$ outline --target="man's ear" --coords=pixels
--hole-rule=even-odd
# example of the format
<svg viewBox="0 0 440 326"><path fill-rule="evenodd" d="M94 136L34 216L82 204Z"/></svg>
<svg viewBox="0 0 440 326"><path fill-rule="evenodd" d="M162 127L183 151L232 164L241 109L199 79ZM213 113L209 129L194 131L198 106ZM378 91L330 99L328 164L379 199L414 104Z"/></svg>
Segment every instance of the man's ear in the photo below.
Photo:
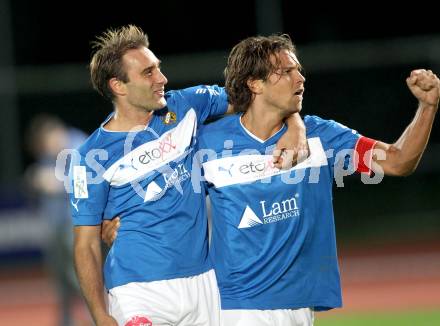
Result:
<svg viewBox="0 0 440 326"><path fill-rule="evenodd" d="M257 94L261 94L263 89L263 81L260 79L248 79L247 81L247 85L252 93Z"/></svg>
<svg viewBox="0 0 440 326"><path fill-rule="evenodd" d="M126 87L125 83L115 77L113 77L108 81L110 89L112 90L115 95L125 95L126 93Z"/></svg>

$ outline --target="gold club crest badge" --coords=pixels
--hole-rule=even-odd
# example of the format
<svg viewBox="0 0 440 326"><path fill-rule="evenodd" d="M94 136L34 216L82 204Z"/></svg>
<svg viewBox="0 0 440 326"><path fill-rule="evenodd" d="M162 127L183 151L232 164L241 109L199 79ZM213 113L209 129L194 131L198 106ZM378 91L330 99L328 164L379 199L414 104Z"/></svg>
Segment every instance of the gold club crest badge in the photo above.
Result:
<svg viewBox="0 0 440 326"><path fill-rule="evenodd" d="M171 111L169 111L163 118L164 125L165 124L172 124L176 122L176 113Z"/></svg>

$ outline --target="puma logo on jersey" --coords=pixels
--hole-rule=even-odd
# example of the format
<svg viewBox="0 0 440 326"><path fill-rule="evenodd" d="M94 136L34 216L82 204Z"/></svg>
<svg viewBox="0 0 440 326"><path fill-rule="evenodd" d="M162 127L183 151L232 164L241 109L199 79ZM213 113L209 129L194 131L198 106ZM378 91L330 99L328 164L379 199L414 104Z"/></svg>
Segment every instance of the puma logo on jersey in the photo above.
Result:
<svg viewBox="0 0 440 326"><path fill-rule="evenodd" d="M221 166L218 167L218 171L221 172L227 172L231 178L232 176L231 170L234 165L234 163L232 163L228 169L225 168Z"/></svg>
<svg viewBox="0 0 440 326"><path fill-rule="evenodd" d="M77 199L76 203L72 200L71 199L71 204L75 209L78 213L79 212L78 205L80 199Z"/></svg>

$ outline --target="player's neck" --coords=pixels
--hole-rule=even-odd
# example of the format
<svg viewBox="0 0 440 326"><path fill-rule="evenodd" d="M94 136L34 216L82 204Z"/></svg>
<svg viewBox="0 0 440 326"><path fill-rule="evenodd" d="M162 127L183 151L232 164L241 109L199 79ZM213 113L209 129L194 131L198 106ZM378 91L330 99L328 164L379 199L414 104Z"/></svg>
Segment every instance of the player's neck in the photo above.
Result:
<svg viewBox="0 0 440 326"><path fill-rule="evenodd" d="M115 104L114 114L110 120L105 126L105 130L106 129L113 131L136 131L143 130L151 119L154 111L147 111L143 109L129 108Z"/></svg>
<svg viewBox="0 0 440 326"><path fill-rule="evenodd" d="M268 139L278 132L283 126L283 121L280 116L274 113L259 111L255 110L252 106L241 116L241 121L243 125L247 130L260 139L264 141Z"/></svg>

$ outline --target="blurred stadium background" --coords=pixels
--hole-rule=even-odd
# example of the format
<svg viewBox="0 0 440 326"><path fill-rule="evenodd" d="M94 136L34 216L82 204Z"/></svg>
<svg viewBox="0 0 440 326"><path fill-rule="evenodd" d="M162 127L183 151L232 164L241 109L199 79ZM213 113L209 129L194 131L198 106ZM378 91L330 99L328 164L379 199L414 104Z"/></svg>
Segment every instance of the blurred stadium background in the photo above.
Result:
<svg viewBox="0 0 440 326"><path fill-rule="evenodd" d="M87 65L91 53L90 41L105 29L131 23L141 26L149 35L151 48L163 63L163 70L169 79L168 90L200 83L223 83L222 72L229 49L241 39L257 34L288 33L296 44L307 78L303 112L337 120L370 137L393 143L412 117L417 104L406 88L405 79L412 69L423 67L440 74L440 27L436 10L419 4L399 8L398 13L383 9L384 4L362 3L342 8L334 4L305 7L293 1L281 0L224 1L220 2L196 1L126 2L113 6L108 3L0 0L0 107L2 116L0 120L0 325L58 325L59 308L56 284L44 264L44 249L54 225L41 213L41 196L46 193L29 187L28 173L38 160L28 149L26 133L31 122L43 113L56 117L69 126L90 134L112 108L95 93L89 83ZM316 325L440 325L440 123L437 117L428 148L417 171L407 179L387 178L377 185L364 185L358 175L344 178L345 188L335 188L334 200L345 307L336 311L317 314ZM75 297L71 303L74 325L90 325L90 320L81 299Z"/></svg>

